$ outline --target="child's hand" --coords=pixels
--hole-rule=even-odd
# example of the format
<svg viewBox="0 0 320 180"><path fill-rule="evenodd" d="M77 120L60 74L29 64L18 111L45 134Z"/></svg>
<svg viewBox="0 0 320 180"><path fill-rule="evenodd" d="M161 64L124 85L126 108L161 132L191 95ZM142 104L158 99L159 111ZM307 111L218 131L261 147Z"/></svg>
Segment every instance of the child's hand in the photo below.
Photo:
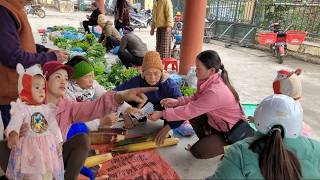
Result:
<svg viewBox="0 0 320 180"><path fill-rule="evenodd" d="M19 136L17 132L13 131L11 132L10 133L8 139L8 147L11 149L17 146L17 145L19 141Z"/></svg>
<svg viewBox="0 0 320 180"><path fill-rule="evenodd" d="M102 119L101 117L100 125L103 126L103 125L112 126L117 122L117 113L111 113L107 115L105 115Z"/></svg>

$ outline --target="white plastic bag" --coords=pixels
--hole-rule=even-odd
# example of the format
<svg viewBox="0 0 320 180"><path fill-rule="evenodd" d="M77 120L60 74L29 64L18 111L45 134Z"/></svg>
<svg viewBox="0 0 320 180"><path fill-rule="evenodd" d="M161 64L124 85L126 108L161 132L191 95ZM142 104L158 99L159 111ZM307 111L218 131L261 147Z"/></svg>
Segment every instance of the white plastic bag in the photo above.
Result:
<svg viewBox="0 0 320 180"><path fill-rule="evenodd" d="M197 82L196 71L196 67L191 67L187 75L186 79L188 86L189 86L193 88L197 88Z"/></svg>

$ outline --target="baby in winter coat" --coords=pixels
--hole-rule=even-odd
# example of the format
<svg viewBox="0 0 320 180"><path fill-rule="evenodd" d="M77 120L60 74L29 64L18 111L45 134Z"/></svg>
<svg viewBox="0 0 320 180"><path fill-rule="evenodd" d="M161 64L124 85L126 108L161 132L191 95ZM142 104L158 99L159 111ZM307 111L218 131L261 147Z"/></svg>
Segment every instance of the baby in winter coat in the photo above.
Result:
<svg viewBox="0 0 320 180"><path fill-rule="evenodd" d="M35 65L25 70L21 64L17 64L17 71L19 75L18 86L19 97L16 102L11 102L11 119L5 131L6 135L8 138L8 146L11 150L8 166L6 171L6 175L9 179L22 180L22 179L45 180L53 179L60 180L64 178L64 172L62 156L62 141L63 141L60 129L56 120L53 106L45 104L46 90L46 80L39 65ZM20 129L23 123L28 123L30 127L25 136L20 137L19 135Z"/></svg>

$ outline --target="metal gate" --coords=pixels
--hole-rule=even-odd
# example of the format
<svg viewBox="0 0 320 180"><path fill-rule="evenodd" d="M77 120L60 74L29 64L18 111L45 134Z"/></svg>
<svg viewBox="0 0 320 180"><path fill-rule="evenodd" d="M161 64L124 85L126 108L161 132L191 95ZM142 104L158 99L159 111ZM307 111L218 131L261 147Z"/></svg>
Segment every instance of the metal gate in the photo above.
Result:
<svg viewBox="0 0 320 180"><path fill-rule="evenodd" d="M309 35L309 40L320 40L320 0L208 0L207 11L207 24L205 34L207 38L211 38L243 44L251 44L255 43L255 35L257 30L267 30L271 22L275 22L281 20L283 21L283 29L291 25L291 29L308 31Z"/></svg>
<svg viewBox="0 0 320 180"><path fill-rule="evenodd" d="M206 15L207 19L205 34L205 38L212 38L225 41L229 43L238 43L241 45L250 45L255 43L256 26L257 25L253 24L254 20L254 14L256 6L256 0L212 0L208 2Z"/></svg>

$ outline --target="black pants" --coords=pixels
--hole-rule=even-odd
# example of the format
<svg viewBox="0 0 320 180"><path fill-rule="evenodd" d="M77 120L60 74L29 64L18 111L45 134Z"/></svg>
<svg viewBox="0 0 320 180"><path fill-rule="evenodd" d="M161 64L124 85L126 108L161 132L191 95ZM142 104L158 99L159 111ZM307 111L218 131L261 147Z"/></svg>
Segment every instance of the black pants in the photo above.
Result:
<svg viewBox="0 0 320 180"><path fill-rule="evenodd" d="M98 25L97 22L98 21L89 21L85 20L87 21L83 21L83 26L85 30L85 32L91 33L90 32L89 26L94 26Z"/></svg>
<svg viewBox="0 0 320 180"><path fill-rule="evenodd" d="M143 61L143 57L137 57L131 54L129 51L125 50L126 51L120 51L118 52L118 56L122 63L126 68L131 67L134 65L135 66L141 66Z"/></svg>
<svg viewBox="0 0 320 180"><path fill-rule="evenodd" d="M64 176L66 180L75 180L77 179L81 169L88 155L88 154L90 147L90 143L89 136L85 134L81 134L73 137L67 141L63 144L63 157L65 173ZM2 170L6 171L10 153L10 150L7 145L7 141L0 141L0 153L1 157L0 159L0 163Z"/></svg>
<svg viewBox="0 0 320 180"><path fill-rule="evenodd" d="M206 159L215 157L224 153L224 146L227 145L226 141L224 137L224 133L220 132L213 128L208 124L208 118L206 114L202 115L194 118L190 120L189 121L199 139L191 148L190 150L191 152L194 156L195 157L199 159Z"/></svg>
<svg viewBox="0 0 320 180"><path fill-rule="evenodd" d="M108 50L108 51L113 49L115 47L120 45L120 41L117 39L113 37L106 37L105 42L106 49Z"/></svg>
<svg viewBox="0 0 320 180"><path fill-rule="evenodd" d="M0 107L1 115L4 127L5 130L8 125L10 120L10 112L11 106L9 105L0 105Z"/></svg>

